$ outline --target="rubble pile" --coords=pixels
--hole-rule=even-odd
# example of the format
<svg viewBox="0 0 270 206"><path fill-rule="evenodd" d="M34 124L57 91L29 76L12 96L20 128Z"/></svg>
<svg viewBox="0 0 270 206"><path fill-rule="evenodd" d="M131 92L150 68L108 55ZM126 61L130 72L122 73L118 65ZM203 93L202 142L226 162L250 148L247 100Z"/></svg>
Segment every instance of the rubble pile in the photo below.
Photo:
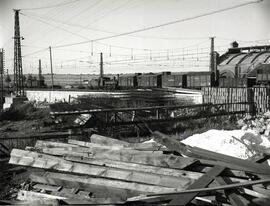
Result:
<svg viewBox="0 0 270 206"><path fill-rule="evenodd" d="M267 112L263 114L258 114L258 115L253 117L250 115L249 114L244 117L244 118L237 121L238 125L240 126L242 130L246 130L251 129L255 131L258 135L263 135L269 138L270 136L270 111Z"/></svg>
<svg viewBox="0 0 270 206"><path fill-rule="evenodd" d="M12 149L9 164L25 167L30 174L28 179L17 192L17 200L7 203L18 204L26 203L31 204L42 204L36 201L52 201L56 204L137 205L236 205L233 201L237 201L238 205L264 205L255 203L259 200L264 203L270 202L269 189L270 180L268 176L270 169L268 165L263 164L268 158L269 153L258 156L253 156L247 160L240 159L194 146L187 145L155 130L152 134L152 141L137 143L131 143L95 134L90 135L90 141L82 141L71 139L66 143L62 142L44 141L39 140L34 147L27 146L24 150L18 149Z"/></svg>

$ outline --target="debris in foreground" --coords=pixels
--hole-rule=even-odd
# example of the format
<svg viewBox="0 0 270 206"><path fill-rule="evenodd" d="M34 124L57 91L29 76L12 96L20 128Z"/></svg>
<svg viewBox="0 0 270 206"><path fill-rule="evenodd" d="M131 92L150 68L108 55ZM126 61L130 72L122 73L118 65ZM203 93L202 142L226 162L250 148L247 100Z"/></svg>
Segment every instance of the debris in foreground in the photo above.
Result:
<svg viewBox="0 0 270 206"><path fill-rule="evenodd" d="M9 163L28 167L31 172L29 185L18 192L18 201L41 201L45 199L50 203L55 200L60 204L87 204L154 205L254 205L266 205L270 198L270 167L266 163L269 154L261 154L245 160L196 147L186 145L159 132L153 132L154 141L139 143L130 143L98 135L92 135L90 143L71 139L67 143L44 141L37 141L35 147L28 147L24 150L13 149ZM12 205L18 203L13 201Z"/></svg>

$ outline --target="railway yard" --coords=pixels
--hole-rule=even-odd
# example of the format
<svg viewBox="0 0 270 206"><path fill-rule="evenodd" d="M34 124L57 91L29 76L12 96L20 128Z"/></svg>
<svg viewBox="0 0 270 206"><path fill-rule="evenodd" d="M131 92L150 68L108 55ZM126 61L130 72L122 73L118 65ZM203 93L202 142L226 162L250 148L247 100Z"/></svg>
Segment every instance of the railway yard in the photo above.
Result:
<svg viewBox="0 0 270 206"><path fill-rule="evenodd" d="M0 205L96 205L151 206L155 205L196 206L204 205L215 206L270 206L270 55L269 16L270 2L266 0L235 1L211 0L194 1L136 0L47 0L0 0Z"/></svg>

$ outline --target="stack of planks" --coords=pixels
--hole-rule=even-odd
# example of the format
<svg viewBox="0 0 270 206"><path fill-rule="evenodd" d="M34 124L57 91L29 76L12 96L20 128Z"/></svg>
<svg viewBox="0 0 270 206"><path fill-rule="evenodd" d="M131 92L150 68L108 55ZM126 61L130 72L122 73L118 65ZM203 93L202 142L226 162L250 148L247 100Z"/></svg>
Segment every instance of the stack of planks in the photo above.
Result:
<svg viewBox="0 0 270 206"><path fill-rule="evenodd" d="M90 142L86 142L70 139L66 143L37 140L35 147L26 147L25 150L13 149L9 163L29 167L31 184L18 192L18 199L22 201L40 201L44 200L57 201L64 204L99 204L148 205L158 204L177 205L241 205L254 204L258 201L270 201L270 192L267 187L270 182L270 166L261 163L267 160L267 156L260 156L248 161L194 147L187 146L158 132L154 132L152 137L156 140L142 143L130 143L98 135L92 135Z"/></svg>

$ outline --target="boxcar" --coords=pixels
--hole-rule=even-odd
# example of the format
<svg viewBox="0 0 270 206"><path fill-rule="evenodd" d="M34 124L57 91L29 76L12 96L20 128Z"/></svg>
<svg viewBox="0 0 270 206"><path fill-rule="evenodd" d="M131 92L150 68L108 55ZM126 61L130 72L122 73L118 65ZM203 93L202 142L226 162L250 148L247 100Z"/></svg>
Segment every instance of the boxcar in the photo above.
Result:
<svg viewBox="0 0 270 206"><path fill-rule="evenodd" d="M114 79L108 79L110 80L105 80L104 83L104 87L108 89L115 89L117 86L117 81Z"/></svg>
<svg viewBox="0 0 270 206"><path fill-rule="evenodd" d="M223 88L232 87L247 87L248 85L248 79L246 78L219 78L219 84L218 86L222 88L223 86Z"/></svg>
<svg viewBox="0 0 270 206"><path fill-rule="evenodd" d="M144 88L161 87L162 85L162 79L161 74L142 74L144 75L137 76L138 86L139 87Z"/></svg>
<svg viewBox="0 0 270 206"><path fill-rule="evenodd" d="M186 74L186 88L199 89L203 88L201 87L214 86L214 73L210 72L190 72Z"/></svg>
<svg viewBox="0 0 270 206"><path fill-rule="evenodd" d="M135 87L139 86L138 85L137 80L137 75L121 75L120 77L119 75L118 82L118 86L121 87L129 87L127 88L132 87L130 88Z"/></svg>
<svg viewBox="0 0 270 206"><path fill-rule="evenodd" d="M182 74L172 74L168 75L164 74L166 75L162 75L162 87L182 87L186 85L186 75Z"/></svg>

